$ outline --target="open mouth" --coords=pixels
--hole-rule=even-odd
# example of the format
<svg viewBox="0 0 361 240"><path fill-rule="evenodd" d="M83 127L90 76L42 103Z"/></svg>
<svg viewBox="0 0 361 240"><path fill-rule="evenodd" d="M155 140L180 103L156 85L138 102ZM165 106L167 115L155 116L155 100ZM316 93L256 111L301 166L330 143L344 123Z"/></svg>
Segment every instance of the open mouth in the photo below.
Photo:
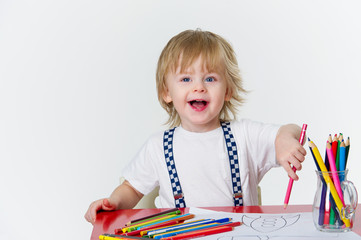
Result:
<svg viewBox="0 0 361 240"><path fill-rule="evenodd" d="M193 101L189 101L189 103L193 109L198 110L196 111L201 111L205 109L208 104L208 102L203 100L191 100Z"/></svg>

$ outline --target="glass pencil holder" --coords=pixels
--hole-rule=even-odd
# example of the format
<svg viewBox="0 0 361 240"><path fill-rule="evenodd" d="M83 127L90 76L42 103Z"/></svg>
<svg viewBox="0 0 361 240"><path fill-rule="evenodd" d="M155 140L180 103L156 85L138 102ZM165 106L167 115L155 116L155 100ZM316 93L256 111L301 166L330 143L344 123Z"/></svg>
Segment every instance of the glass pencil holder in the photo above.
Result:
<svg viewBox="0 0 361 240"><path fill-rule="evenodd" d="M316 171L317 179L317 188L312 209L313 211L313 221L317 229L326 232L346 232L351 231L354 223L356 209L358 201L358 196L357 191L353 183L347 180L348 169L344 171L332 171L326 172L320 171Z"/></svg>

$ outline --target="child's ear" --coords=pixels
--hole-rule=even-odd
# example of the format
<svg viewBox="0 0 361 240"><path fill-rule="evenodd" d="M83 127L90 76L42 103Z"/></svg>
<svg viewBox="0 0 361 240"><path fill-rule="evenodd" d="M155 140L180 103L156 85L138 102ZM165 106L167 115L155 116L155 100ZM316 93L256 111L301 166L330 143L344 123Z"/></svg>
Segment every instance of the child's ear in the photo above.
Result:
<svg viewBox="0 0 361 240"><path fill-rule="evenodd" d="M225 96L225 101L230 101L232 97L232 90L229 88L227 88Z"/></svg>
<svg viewBox="0 0 361 240"><path fill-rule="evenodd" d="M165 88L163 95L163 100L167 103L173 102L172 101L172 99L169 93L169 92L168 88Z"/></svg>

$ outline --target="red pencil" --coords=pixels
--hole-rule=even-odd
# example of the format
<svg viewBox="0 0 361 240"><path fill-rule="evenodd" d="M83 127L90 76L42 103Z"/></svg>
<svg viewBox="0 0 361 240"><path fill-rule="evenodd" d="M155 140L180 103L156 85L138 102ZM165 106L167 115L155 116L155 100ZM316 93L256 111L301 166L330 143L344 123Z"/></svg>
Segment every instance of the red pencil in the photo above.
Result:
<svg viewBox="0 0 361 240"><path fill-rule="evenodd" d="M129 222L125 224L127 226L135 223L136 222L137 222L148 219L154 217L169 213L175 212L179 210L179 208L171 208L173 209L169 209L155 214L150 215L137 219L132 220Z"/></svg>
<svg viewBox="0 0 361 240"><path fill-rule="evenodd" d="M294 180L291 178L290 178L284 202L284 209L286 209L288 205L289 200ZM304 140L306 133L307 128L307 124L303 124L301 132L299 139L300 144L302 144ZM293 166L292 170L295 172L296 172L296 168Z"/></svg>
<svg viewBox="0 0 361 240"><path fill-rule="evenodd" d="M141 228L143 229L136 230L129 232L124 233L123 234L122 229L117 229L116 228L115 233L122 233L121 235L129 236L133 236L140 235L141 230L142 231L154 229L164 227L175 225L181 223L182 223L186 220L171 220L169 221L157 224L147 227Z"/></svg>
<svg viewBox="0 0 361 240"><path fill-rule="evenodd" d="M332 142L331 147L332 145L332 151L334 156L336 157L337 155L338 141L337 134L335 134L333 139Z"/></svg>
<svg viewBox="0 0 361 240"><path fill-rule="evenodd" d="M164 238L161 239L164 240L181 240L190 239L198 237L202 237L214 234L224 233L225 232L232 231L233 229L233 227L225 226L219 226L221 227L217 227L201 230L195 231L187 233L179 234L175 236Z"/></svg>

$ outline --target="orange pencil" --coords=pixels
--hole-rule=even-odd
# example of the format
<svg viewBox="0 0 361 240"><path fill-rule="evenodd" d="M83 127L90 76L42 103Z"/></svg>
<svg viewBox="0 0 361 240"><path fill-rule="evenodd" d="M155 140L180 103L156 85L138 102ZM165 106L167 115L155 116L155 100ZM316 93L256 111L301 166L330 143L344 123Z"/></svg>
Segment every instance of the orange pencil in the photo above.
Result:
<svg viewBox="0 0 361 240"><path fill-rule="evenodd" d="M129 222L125 224L127 226L135 223L136 222L147 220L151 218L166 214L170 215L170 214L179 210L179 208L174 208L170 209L157 213L150 215L140 218L132 220Z"/></svg>
<svg viewBox="0 0 361 240"><path fill-rule="evenodd" d="M136 230L129 232L123 233L122 235L128 236L132 236L141 235L142 230L143 231L157 229L157 228L173 226L184 222L186 220L171 220L169 221L157 224L155 224L151 226L142 228L143 229ZM116 228L115 233L122 233L121 229L117 229Z"/></svg>
<svg viewBox="0 0 361 240"><path fill-rule="evenodd" d="M232 231L233 229L233 227L227 226L219 226L221 227L217 227L201 230L195 231L187 233L179 234L175 236L164 238L161 239L164 240L181 240L190 239L198 237L202 237L214 234L224 233L225 232Z"/></svg>
<svg viewBox="0 0 361 240"><path fill-rule="evenodd" d="M130 225L126 227L122 228L123 233L128 232L130 232L136 230L141 227L155 224L167 221L168 220L174 220L172 219L178 216L175 214L172 215L169 215L158 218L153 219L145 222L138 223L138 224L136 223L132 225Z"/></svg>

